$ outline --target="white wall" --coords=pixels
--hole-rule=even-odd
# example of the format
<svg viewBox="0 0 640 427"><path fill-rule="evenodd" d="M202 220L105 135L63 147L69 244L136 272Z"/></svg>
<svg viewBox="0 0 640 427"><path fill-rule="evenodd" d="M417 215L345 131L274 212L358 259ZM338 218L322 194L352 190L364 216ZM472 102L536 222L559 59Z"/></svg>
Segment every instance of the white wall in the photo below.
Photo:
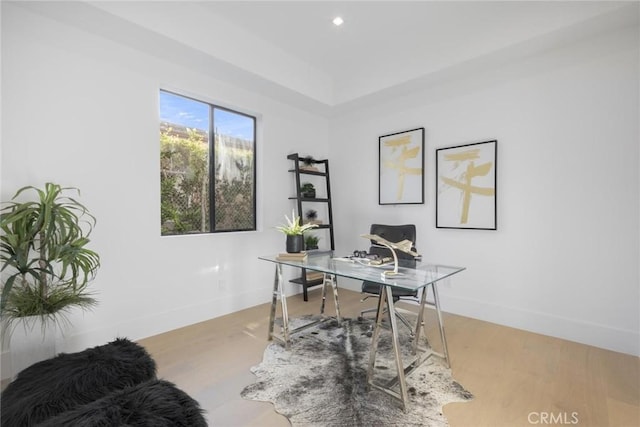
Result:
<svg viewBox="0 0 640 427"><path fill-rule="evenodd" d="M72 326L61 349L70 351L100 344L119 336L136 339L208 319L268 301L273 283L273 266L257 259L258 255L272 253L279 247L284 247L284 237L272 227L284 221L284 215L291 210L284 202L291 194L291 178L285 171L291 166L285 155L296 151L321 157L326 155L327 120L216 80L216 68L205 74L193 71L189 66L166 62L61 23L15 5L4 3L2 7L2 200L8 200L19 187L52 181L81 189L83 202L98 219L90 247L101 255L102 266L92 287L100 303L93 312L71 314ZM158 92L160 88L172 89L257 115L259 119L258 148L258 231L177 237L160 237ZM288 291L299 292L297 285Z"/></svg>
<svg viewBox="0 0 640 427"><path fill-rule="evenodd" d="M388 100L350 114L344 114L332 121L329 142L334 182L357 182L357 185L340 186L333 192L339 250L347 252L368 246L366 240L356 237L373 222L417 224L419 249L427 261L464 266L468 269L441 285L441 301L446 311L636 355L640 354L639 233L639 62L638 25L533 56L489 72L469 73L466 78L442 83L401 99ZM498 231L435 229L435 148L498 139ZM378 206L378 136L418 127L426 128L426 201L424 205ZM348 284L358 290L358 283Z"/></svg>
<svg viewBox="0 0 640 427"><path fill-rule="evenodd" d="M22 185L40 185L49 180L81 188L83 201L98 219L92 247L101 254L103 265L94 284L100 304L93 312L72 315L72 325L62 350L76 350L120 336L144 337L268 301L274 269L256 258L284 244L284 238L270 227L282 222L291 185L286 154L296 152L330 158L338 251L367 247L359 236L371 222L416 223L419 229L419 247L429 261L463 265L468 269L441 287L444 306L448 311L639 355L639 256L638 33L613 33L523 60L519 63L431 87L401 99L393 99L327 120L222 81L216 66L204 73L202 64L181 66L95 36L19 6L2 3L2 94L1 199L6 200ZM158 90L162 86L259 115L258 214L259 228L256 232L161 238L159 232ZM499 142L498 191L498 231L437 230L434 226L434 148L496 138ZM397 207L377 205L377 160L378 136L419 126L426 127L426 205Z"/></svg>

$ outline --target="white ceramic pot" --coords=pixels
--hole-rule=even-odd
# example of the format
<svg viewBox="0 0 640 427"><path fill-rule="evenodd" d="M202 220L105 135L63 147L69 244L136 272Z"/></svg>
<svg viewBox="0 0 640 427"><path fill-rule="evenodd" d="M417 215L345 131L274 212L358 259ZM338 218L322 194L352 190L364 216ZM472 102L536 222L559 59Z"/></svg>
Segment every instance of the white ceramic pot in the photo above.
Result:
<svg viewBox="0 0 640 427"><path fill-rule="evenodd" d="M3 324L2 345L4 356L2 370L2 378L14 379L20 371L35 363L52 357L56 355L56 342L61 334L60 328L55 320L47 318L44 319L40 316L26 317L14 322L11 329L7 329Z"/></svg>

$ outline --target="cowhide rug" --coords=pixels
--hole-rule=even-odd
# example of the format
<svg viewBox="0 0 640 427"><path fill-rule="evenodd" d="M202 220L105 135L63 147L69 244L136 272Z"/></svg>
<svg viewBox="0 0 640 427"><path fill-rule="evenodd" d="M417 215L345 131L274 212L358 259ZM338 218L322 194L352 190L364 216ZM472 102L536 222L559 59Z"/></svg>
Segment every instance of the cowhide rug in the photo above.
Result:
<svg viewBox="0 0 640 427"><path fill-rule="evenodd" d="M240 394L246 399L272 402L277 412L287 417L294 427L323 426L449 426L441 408L448 403L467 401L474 397L452 378L450 372L438 358L430 358L407 377L409 400L406 412L401 409L398 401L376 389L366 390L366 376L373 321L368 319L343 319L343 324L331 320L312 327L294 336L288 351L279 343L270 343L265 351L262 363L252 368L252 372L257 376L257 382L248 386ZM395 363L392 355L390 333L386 330L381 333L374 377L377 384L396 375ZM408 329L399 323L399 334L404 360L410 360L410 337ZM313 320L308 317L292 320L292 326L296 327Z"/></svg>

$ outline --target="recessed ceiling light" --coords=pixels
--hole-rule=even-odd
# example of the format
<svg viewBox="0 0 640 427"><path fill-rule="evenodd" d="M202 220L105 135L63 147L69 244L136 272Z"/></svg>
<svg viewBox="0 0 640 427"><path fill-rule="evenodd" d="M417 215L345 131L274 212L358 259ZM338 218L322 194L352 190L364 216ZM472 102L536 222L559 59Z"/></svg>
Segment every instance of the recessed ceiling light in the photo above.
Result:
<svg viewBox="0 0 640 427"><path fill-rule="evenodd" d="M332 20L334 21L332 21L335 26L341 26L344 22L344 20L339 16L336 17Z"/></svg>

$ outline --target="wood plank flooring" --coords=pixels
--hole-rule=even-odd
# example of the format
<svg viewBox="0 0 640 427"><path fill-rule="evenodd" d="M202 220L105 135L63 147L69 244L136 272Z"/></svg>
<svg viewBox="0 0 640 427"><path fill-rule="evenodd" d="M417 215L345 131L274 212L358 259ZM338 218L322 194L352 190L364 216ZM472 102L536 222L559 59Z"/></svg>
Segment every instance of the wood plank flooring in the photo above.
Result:
<svg viewBox="0 0 640 427"><path fill-rule="evenodd" d="M445 314L444 318L454 378L475 395L475 400L465 403L452 403L443 408L451 427L562 425L605 427L640 427L640 358L459 316ZM156 359L159 376L175 383L201 403L212 426L233 426L289 427L287 419L277 414L270 403L247 401L239 396L240 391L255 379L248 369L260 362L266 344L269 304L262 305L139 341ZM373 298L361 303L361 294L340 289L340 313L346 317L356 317L362 309L375 305ZM287 299L290 316L317 313L320 305L320 290L310 290L309 302L304 302L300 294ZM435 324L435 312L427 310L428 335L433 346L439 348ZM331 297L327 301L328 314L333 313L333 303ZM401 304L404 308L414 310L415 306Z"/></svg>

